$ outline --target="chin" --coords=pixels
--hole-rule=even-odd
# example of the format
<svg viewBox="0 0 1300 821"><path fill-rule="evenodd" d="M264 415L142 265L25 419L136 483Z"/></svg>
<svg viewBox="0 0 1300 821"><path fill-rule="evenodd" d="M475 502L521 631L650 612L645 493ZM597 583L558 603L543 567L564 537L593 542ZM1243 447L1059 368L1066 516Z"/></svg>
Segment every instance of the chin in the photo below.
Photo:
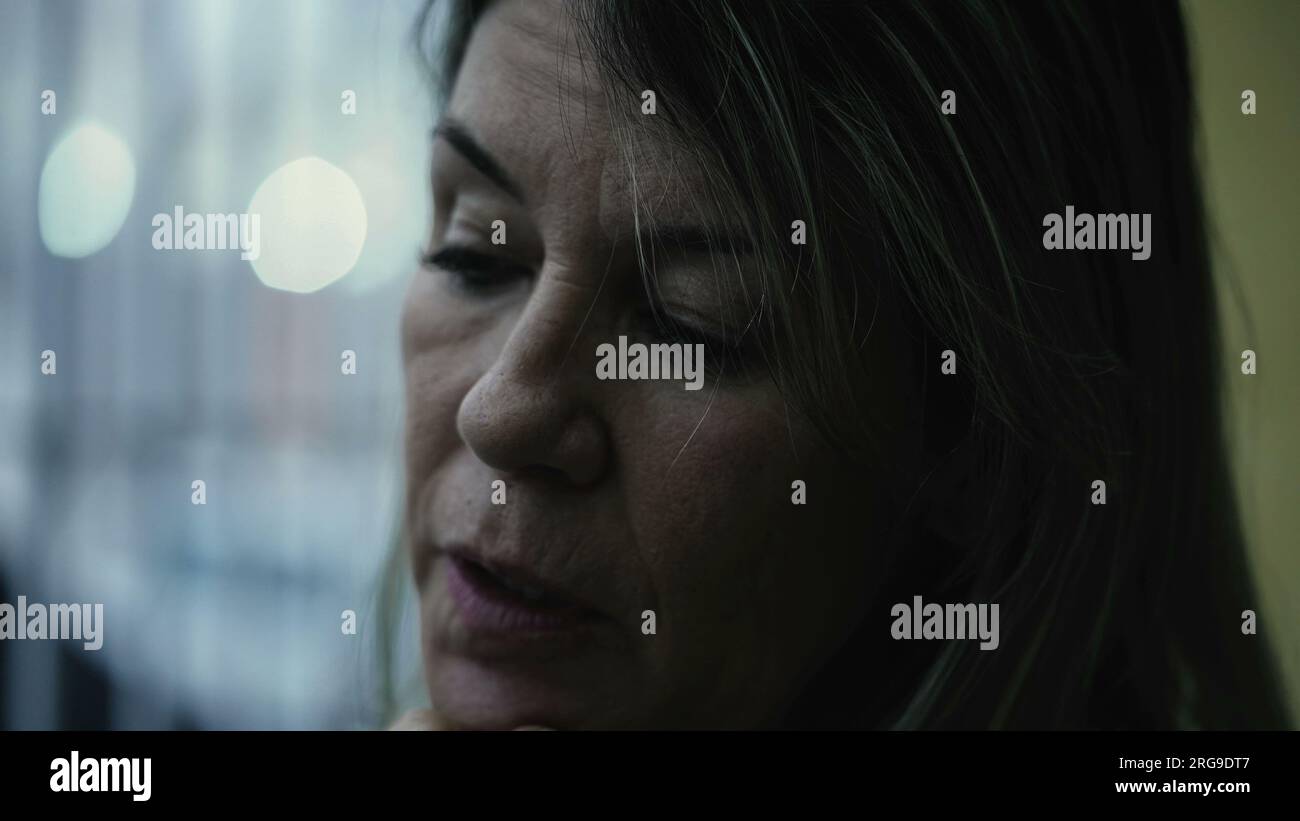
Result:
<svg viewBox="0 0 1300 821"><path fill-rule="evenodd" d="M530 665L516 666L458 657L433 658L426 667L431 702L451 728L469 730L511 730L526 726L540 726L553 729L612 729L621 727L644 726L624 710L612 713L601 708L609 700L597 692L603 689L596 679L579 682L557 680L556 671L544 671Z"/></svg>

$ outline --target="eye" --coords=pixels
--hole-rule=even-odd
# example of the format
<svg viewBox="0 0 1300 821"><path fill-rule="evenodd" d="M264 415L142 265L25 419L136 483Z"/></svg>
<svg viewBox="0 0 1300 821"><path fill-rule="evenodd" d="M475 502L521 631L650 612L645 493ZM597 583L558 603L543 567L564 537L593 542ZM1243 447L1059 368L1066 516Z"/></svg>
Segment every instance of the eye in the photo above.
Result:
<svg viewBox="0 0 1300 821"><path fill-rule="evenodd" d="M716 375L737 378L748 378L754 376L758 365L752 345L742 338L734 334L716 334L661 311L657 312L647 309L640 313L640 322L642 330L658 342L689 344L701 344L705 346L705 367L707 371Z"/></svg>
<svg viewBox="0 0 1300 821"><path fill-rule="evenodd" d="M469 292L477 294L488 294L502 289L517 281L530 279L532 275L531 269L505 257L480 251L464 246L447 246L437 251L423 253L421 260L424 267L440 269L451 275L458 286Z"/></svg>

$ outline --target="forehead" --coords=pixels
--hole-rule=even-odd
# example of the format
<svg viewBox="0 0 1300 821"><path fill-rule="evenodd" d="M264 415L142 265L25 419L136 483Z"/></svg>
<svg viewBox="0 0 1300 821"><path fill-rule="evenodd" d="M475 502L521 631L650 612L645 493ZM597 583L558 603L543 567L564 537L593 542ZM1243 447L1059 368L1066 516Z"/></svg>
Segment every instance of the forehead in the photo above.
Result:
<svg viewBox="0 0 1300 821"><path fill-rule="evenodd" d="M589 218L607 234L630 230L635 203L640 221L678 221L688 215L703 219L711 210L700 163L695 154L665 133L665 127L641 111L641 98L635 90L609 86L574 20L560 0L503 0L491 4L475 26L448 107L448 114L465 123L522 187L530 206L570 220Z"/></svg>

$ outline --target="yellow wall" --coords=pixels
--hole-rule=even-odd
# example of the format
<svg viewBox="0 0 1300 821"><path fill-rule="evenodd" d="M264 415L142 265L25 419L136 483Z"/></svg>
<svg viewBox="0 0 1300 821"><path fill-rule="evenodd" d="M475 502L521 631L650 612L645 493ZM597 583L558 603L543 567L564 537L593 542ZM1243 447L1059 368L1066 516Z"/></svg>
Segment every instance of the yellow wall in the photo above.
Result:
<svg viewBox="0 0 1300 821"><path fill-rule="evenodd" d="M1229 438L1233 445L1241 510L1263 600L1258 608L1260 637L1272 641L1290 688L1293 718L1300 719L1300 471L1300 267L1297 263L1300 203L1300 48L1300 3L1290 0L1186 0L1185 7L1200 115L1204 184L1221 292L1230 414ZM1257 375L1245 376L1240 373L1240 353L1248 347L1257 353ZM1257 92L1257 114L1241 114L1241 93L1246 88Z"/></svg>

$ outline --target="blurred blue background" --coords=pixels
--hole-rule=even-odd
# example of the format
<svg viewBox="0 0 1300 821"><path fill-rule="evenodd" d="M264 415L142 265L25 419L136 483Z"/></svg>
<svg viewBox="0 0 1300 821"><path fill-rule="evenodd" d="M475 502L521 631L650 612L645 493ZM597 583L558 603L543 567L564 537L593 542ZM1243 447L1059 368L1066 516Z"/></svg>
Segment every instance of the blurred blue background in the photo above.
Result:
<svg viewBox="0 0 1300 821"><path fill-rule="evenodd" d="M84 653L79 642L0 642L0 728L365 727L376 720L372 655L376 577L389 547L399 505L401 392L397 327L400 298L428 222L427 143L432 106L410 33L420 0L189 0L174 2L4 0L0 5L0 351L0 601L103 602L104 648ZM246 213L257 190L278 168L315 157L264 210L261 270L234 250L154 250L151 220L159 212ZM322 247L335 248L339 271L292 264ZM271 258L268 221L294 227L294 239ZM357 636L343 635L340 613L357 611ZM207 505L191 505L191 482L205 481ZM357 374L342 374L342 351L356 352ZM57 354L56 375L39 370L45 349ZM55 114L42 114L42 93L54 91ZM355 115L343 114L344 90L355 92Z"/></svg>

